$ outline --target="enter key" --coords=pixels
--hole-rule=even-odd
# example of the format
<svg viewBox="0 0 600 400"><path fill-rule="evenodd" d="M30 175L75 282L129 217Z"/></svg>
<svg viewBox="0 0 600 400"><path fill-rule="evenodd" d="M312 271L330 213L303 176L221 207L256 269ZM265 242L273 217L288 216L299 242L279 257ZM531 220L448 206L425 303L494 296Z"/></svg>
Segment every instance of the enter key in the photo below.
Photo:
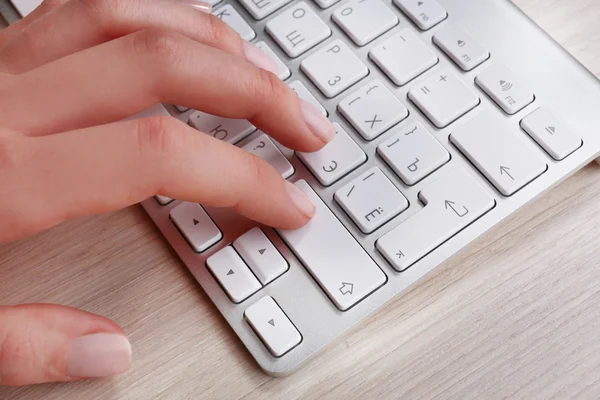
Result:
<svg viewBox="0 0 600 400"><path fill-rule="evenodd" d="M438 179L419 193L419 198L426 205L423 209L378 240L376 244L377 248L397 271L402 272L448 240L494 207L496 202L491 195L462 167L455 167L441 174Z"/></svg>

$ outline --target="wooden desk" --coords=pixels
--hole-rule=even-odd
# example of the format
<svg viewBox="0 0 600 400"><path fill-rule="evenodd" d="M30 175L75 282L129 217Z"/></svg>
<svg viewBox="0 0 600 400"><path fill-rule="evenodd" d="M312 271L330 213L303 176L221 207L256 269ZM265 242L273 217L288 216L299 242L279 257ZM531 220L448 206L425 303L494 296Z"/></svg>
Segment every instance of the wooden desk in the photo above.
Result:
<svg viewBox="0 0 600 400"><path fill-rule="evenodd" d="M0 399L199 399L278 398L282 399L359 398L535 399L600 398L600 214L600 166L589 166L478 242L469 252L405 296L386 307L295 374L283 379L273 379L263 374L185 268L180 263L139 206L108 215L74 221L27 240L0 247L0 303L53 302L77 307L115 319L128 333L135 351L132 371L116 379L23 388L0 388ZM517 0L519 5L596 74L600 74L600 0Z"/></svg>

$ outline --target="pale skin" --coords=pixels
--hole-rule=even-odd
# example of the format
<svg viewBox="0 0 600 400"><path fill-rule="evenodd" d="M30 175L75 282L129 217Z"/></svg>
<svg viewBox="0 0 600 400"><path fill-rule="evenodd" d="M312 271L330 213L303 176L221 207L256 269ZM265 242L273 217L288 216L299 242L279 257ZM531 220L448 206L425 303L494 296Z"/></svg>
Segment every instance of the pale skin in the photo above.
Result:
<svg viewBox="0 0 600 400"><path fill-rule="evenodd" d="M210 7L197 0L48 0L25 19L0 32L0 226L0 242L10 242L50 228L68 219L117 210L137 203L156 194L216 207L227 207L251 219L277 228L296 229L307 223L315 212L308 198L263 161L239 149L197 131L171 117L155 117L123 121L159 102L179 104L224 117L247 119L286 146L302 151L317 151L336 135L331 124L276 77L274 64L219 19L209 15ZM132 348L120 326L104 317L58 305L32 304L0 307L0 385L23 385L103 377L123 373L130 367Z"/></svg>

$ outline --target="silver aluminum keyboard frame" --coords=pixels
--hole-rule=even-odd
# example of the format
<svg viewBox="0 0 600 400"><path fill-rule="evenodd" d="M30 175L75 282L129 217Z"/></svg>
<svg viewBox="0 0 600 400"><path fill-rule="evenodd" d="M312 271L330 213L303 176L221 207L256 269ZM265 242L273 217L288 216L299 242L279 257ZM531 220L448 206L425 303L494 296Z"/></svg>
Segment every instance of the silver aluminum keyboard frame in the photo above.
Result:
<svg viewBox="0 0 600 400"><path fill-rule="evenodd" d="M323 187L290 151L282 148L297 170L290 180L305 179L315 190L389 278L385 285L346 312L339 311L289 249L272 229L262 227L290 264L289 271L239 305L234 305L204 265L207 258L256 225L224 209L206 208L223 233L223 240L201 255L194 252L169 219L169 212L178 202L161 207L153 198L143 202L143 206L169 242L252 354L264 371L276 377L289 374L334 340L384 304L400 295L474 240L525 204L560 182L597 157L600 151L600 82L508 0L438 0L448 12L449 18L429 31L422 32L388 0L383 0L397 14L400 24L364 47L358 47L330 18L331 14L343 1L325 10L308 1L333 31L332 37L298 58L291 60L264 31L265 23L292 3L262 21L256 21L235 1L226 0L215 7L231 2L258 34L256 41L264 39L293 72L288 81L301 80L328 111L331 120L340 123L367 155L368 162L330 187ZM335 38L341 38L370 69L370 75L361 82L379 77L409 109L411 115L403 123L421 121L452 155L450 162L414 186L407 188L376 153L377 146L389 137L389 132L367 143L335 109L341 99L358 85L332 99L326 99L299 69L300 61ZM375 241L423 208L417 197L420 190L435 180L439 173L455 165L463 165L497 201L495 208L404 272L397 273L375 249ZM548 163L548 171L511 197L503 197L465 158L448 140L450 133L484 109L492 109L506 120ZM409 209L370 235L364 235L333 200L334 192L371 166L379 166L409 200ZM444 67L450 68L480 96L481 105L445 129L436 129L407 98L407 91ZM435 67L403 87L397 88L368 58L368 51L396 32L406 27L410 28L435 51L441 61ZM302 334L303 342L281 358L274 358L244 320L244 310L267 294L275 299ZM563 161L555 162L518 126L521 120L540 106L549 106L583 141L583 146ZM536 94L536 101L514 116L508 116L474 85L474 79L484 69L496 63L503 64ZM463 73L432 42L432 36L449 21L460 24L491 53L491 58L471 72ZM173 106L167 106L172 114L186 121L189 113L178 113ZM249 141L255 133L241 143Z"/></svg>

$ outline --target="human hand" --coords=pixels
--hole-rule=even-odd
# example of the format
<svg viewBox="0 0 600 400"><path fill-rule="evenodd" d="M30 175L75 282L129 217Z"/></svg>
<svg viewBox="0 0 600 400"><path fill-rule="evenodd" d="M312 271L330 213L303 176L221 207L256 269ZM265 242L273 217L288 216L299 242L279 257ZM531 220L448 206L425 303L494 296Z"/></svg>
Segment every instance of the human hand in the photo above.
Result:
<svg viewBox="0 0 600 400"><path fill-rule="evenodd" d="M264 161L237 148L200 133L171 117L156 117L123 121L159 102L179 104L225 117L247 119L284 145L302 151L316 151L335 136L334 128L314 107L303 101L270 71L275 69L274 63L217 18L208 14L205 4L192 0L49 0L23 20L0 32L0 242L7 242L44 230L68 219L123 208L157 194L210 206L229 207L249 218L275 227L291 229L304 225L314 213L314 207L302 192L287 182ZM0 306L0 385L19 385L116 375L130 368L131 346L119 326L100 316L56 305Z"/></svg>

